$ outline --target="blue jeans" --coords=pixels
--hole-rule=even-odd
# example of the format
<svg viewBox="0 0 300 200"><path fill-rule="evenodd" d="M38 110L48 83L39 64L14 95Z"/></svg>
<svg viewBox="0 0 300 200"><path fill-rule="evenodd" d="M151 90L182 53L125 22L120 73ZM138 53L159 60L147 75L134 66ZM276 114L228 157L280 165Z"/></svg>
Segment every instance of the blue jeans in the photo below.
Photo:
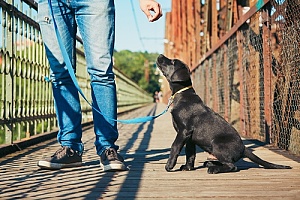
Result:
<svg viewBox="0 0 300 200"><path fill-rule="evenodd" d="M75 47L77 26L80 32L84 47L87 69L91 79L92 97L93 105L103 113L106 119L101 115L93 110L94 127L95 135L95 144L98 156L102 154L104 150L111 147L117 149L119 148L114 144L118 137L117 124L115 120L117 116L117 107L116 88L113 70L112 58L114 46L115 22L115 13L114 0L51 0L52 7L59 32L68 53L74 69L76 69L76 49ZM38 21L40 25L42 36L50 66L50 78L52 85L57 118L60 129L57 136L58 142L63 146L67 146L81 153L83 152L84 148L82 141L82 131L81 122L82 118L81 109L78 92L73 83L68 72L56 38L50 8L48 4L48 0L39 0L38 5Z"/></svg>

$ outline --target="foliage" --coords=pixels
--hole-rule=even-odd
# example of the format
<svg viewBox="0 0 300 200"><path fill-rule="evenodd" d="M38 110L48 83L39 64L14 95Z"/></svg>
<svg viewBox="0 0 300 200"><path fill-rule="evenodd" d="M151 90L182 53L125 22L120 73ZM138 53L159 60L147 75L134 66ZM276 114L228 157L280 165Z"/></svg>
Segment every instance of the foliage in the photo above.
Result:
<svg viewBox="0 0 300 200"><path fill-rule="evenodd" d="M156 91L160 91L160 85L158 81L159 79L159 74L156 70L156 66L155 62L158 55L157 53L139 52L132 52L128 50L124 50L117 52L116 50L114 53L114 58L115 66L135 82L143 89L148 92L152 94ZM147 80L145 75L147 63L148 63L149 75L149 79Z"/></svg>

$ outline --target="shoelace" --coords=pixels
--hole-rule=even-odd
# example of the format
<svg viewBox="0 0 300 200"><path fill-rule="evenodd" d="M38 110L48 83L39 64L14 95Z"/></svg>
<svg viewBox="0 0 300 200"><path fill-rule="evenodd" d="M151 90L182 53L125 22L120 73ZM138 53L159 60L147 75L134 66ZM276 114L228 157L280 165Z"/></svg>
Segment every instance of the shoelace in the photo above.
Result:
<svg viewBox="0 0 300 200"><path fill-rule="evenodd" d="M51 157L55 157L59 158L63 156L61 154L65 149L67 147L62 147L56 151Z"/></svg>
<svg viewBox="0 0 300 200"><path fill-rule="evenodd" d="M109 149L108 151L107 149L106 155L107 153L107 157L110 161L112 159L116 160L117 159L117 155L115 151L113 149Z"/></svg>

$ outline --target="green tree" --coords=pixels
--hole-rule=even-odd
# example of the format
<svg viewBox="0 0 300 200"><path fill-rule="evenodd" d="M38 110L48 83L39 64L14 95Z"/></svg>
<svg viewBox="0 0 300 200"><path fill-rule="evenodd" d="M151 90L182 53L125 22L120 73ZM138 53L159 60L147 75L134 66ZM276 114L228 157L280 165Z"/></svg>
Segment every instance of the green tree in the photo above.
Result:
<svg viewBox="0 0 300 200"><path fill-rule="evenodd" d="M160 85L158 81L159 79L159 74L156 73L156 64L155 66L156 59L158 55L157 53L139 52L132 52L128 50L123 50L118 52L116 51L114 52L114 56L115 66L135 82L143 89L148 92L152 94L156 91L160 91ZM146 74L149 74L148 78L146 78Z"/></svg>

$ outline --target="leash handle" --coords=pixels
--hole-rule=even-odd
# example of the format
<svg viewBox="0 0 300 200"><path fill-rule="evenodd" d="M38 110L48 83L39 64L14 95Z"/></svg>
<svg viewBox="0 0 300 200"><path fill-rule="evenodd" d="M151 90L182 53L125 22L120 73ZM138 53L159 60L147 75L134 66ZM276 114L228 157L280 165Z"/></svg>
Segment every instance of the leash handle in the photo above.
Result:
<svg viewBox="0 0 300 200"><path fill-rule="evenodd" d="M124 120L119 120L110 118L106 116L99 110L93 106L93 104L88 101L81 89L76 78L76 76L69 57L58 30L57 24L55 20L51 0L48 0L48 4L50 8L52 18L54 26L55 32L58 42L60 49L66 64L67 69L74 84L76 88L85 101L91 106L93 110L94 110L104 117L104 118L116 121L125 124L131 124L142 123L150 121L166 113L170 105L168 105L166 109L161 113L157 115L153 116L148 116Z"/></svg>

